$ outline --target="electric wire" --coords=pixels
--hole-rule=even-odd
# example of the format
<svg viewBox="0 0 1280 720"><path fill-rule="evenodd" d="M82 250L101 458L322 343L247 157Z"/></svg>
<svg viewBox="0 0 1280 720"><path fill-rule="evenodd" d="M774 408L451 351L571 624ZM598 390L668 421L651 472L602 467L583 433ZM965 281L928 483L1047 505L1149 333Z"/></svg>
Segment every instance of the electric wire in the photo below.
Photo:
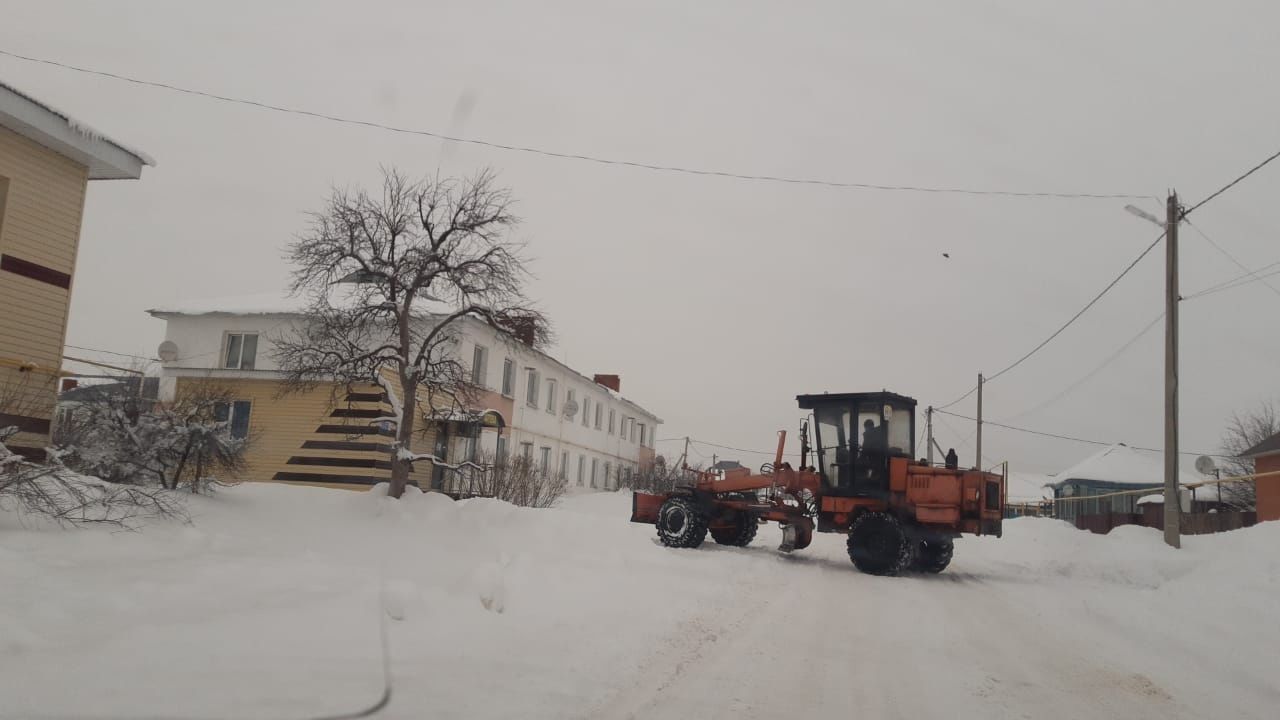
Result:
<svg viewBox="0 0 1280 720"><path fill-rule="evenodd" d="M505 151L531 154L555 158L673 173L741 180L862 190L1030 198L1078 199L1147 199L1152 196L1141 194L1026 191L870 183L737 172L609 158L581 153L555 151L529 146L450 135L429 130L393 126L384 123L295 108L184 87L17 53L0 48L0 55L28 62L42 64L86 74L109 78L129 83L282 113L305 116L326 121L376 129L395 133L422 136Z"/></svg>
<svg viewBox="0 0 1280 720"><path fill-rule="evenodd" d="M983 425L991 425L1005 429L1047 437L1096 445L1107 446L1118 443L1071 436L1034 430L984 419ZM935 408L936 412L958 418L977 422L976 418ZM1182 451L1178 454L1193 456L1208 455L1212 457L1231 457L1226 455L1210 453L1186 451ZM1163 452L1163 449L1130 445L1125 445L1131 449L1149 452Z"/></svg>
<svg viewBox="0 0 1280 720"><path fill-rule="evenodd" d="M1205 233L1197 226L1184 218L1184 222L1195 231L1198 235L1212 246L1216 250L1239 268L1245 272L1247 276L1251 276L1256 280L1261 281L1264 285L1280 298L1280 289L1278 289L1258 276L1256 271L1252 270L1243 264Z"/></svg>
<svg viewBox="0 0 1280 720"><path fill-rule="evenodd" d="M1164 237L1166 233L1162 233L1131 262L1105 287L1060 327L1034 348L1001 370L990 376L984 378L984 383L988 383L996 379L1020 365L1047 345L1062 333L1091 308L1126 276ZM942 410L953 406L967 398L977 391L977 384L972 389L949 403L935 407L935 409Z"/></svg>
<svg viewBox="0 0 1280 720"><path fill-rule="evenodd" d="M1280 156L1280 151L1277 151L1241 175L1191 207L1181 212L1180 218L1184 219L1191 213L1216 198Z"/></svg>

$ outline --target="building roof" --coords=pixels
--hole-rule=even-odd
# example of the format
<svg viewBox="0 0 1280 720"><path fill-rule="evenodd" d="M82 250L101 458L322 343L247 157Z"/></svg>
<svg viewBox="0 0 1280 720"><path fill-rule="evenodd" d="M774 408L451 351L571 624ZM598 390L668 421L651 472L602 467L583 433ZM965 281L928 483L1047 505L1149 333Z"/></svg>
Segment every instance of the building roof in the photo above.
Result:
<svg viewBox="0 0 1280 720"><path fill-rule="evenodd" d="M1280 453L1280 432L1266 439L1242 453L1241 457L1246 458L1253 458Z"/></svg>
<svg viewBox="0 0 1280 720"><path fill-rule="evenodd" d="M724 471L742 468L743 467L737 460L721 460L710 466L709 471Z"/></svg>
<svg viewBox="0 0 1280 720"><path fill-rule="evenodd" d="M75 118L0 81L0 125L87 167L89 180L114 179L138 179L144 166L155 166L155 161L144 153L107 137Z"/></svg>
<svg viewBox="0 0 1280 720"><path fill-rule="evenodd" d="M93 402L118 397L133 397L139 395L138 386L138 378L134 377L117 381L92 384L85 384L60 392L57 399L58 403L76 403ZM159 377L144 377L142 381L141 396L145 399L153 400L158 397L159 383Z"/></svg>
<svg viewBox="0 0 1280 720"><path fill-rule="evenodd" d="M1161 486L1165 474L1161 454L1135 450L1123 444L1113 444L1057 474L1053 487L1058 488L1071 481L1092 481L1127 486ZM1205 478L1200 478L1185 472L1180 472L1180 482L1184 484L1203 482Z"/></svg>

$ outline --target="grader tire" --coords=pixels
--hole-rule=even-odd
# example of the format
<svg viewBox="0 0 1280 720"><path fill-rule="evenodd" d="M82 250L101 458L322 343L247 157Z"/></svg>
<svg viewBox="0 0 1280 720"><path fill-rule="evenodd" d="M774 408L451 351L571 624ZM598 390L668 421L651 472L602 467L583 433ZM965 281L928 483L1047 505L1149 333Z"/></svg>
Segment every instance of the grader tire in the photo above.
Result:
<svg viewBox="0 0 1280 720"><path fill-rule="evenodd" d="M735 526L728 528L711 529L710 533L715 542L721 545L745 547L753 541L757 533L758 525L755 517L746 513L740 513L735 516Z"/></svg>
<svg viewBox="0 0 1280 720"><path fill-rule="evenodd" d="M866 512L858 517L852 525L847 543L848 554L854 565L864 573L888 576L897 575L911 563L913 552L913 544L901 522L893 515L882 512Z"/></svg>
<svg viewBox="0 0 1280 720"><path fill-rule="evenodd" d="M703 543L708 532L707 518L700 513L694 500L684 497L672 497L665 501L660 508L656 525L658 537L664 546L676 548L697 548Z"/></svg>
<svg viewBox="0 0 1280 720"><path fill-rule="evenodd" d="M928 573L940 573L948 566L953 556L954 547L952 538L928 535L917 540L913 559L911 565L913 571Z"/></svg>

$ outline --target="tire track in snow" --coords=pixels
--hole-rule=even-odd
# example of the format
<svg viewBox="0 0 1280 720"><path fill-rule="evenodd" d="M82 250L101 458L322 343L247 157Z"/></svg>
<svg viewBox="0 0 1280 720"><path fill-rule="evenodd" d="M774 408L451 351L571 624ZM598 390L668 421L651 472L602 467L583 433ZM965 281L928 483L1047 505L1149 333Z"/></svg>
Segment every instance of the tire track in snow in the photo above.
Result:
<svg viewBox="0 0 1280 720"><path fill-rule="evenodd" d="M581 716L587 718L650 718L649 708L686 674L720 650L719 645L742 632L755 617L771 605L773 598L767 593L757 592L762 589L758 584L740 580L730 585L723 595L723 602L713 603L678 624L676 629L662 638L657 649L642 661L636 674L629 677L626 685L619 688Z"/></svg>

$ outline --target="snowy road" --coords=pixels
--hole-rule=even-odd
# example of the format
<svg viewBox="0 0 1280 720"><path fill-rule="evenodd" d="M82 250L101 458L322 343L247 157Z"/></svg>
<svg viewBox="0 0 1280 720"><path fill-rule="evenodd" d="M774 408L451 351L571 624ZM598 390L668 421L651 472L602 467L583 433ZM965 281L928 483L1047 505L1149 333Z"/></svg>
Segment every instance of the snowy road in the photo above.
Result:
<svg viewBox="0 0 1280 720"><path fill-rule="evenodd" d="M1158 531L1130 527L1097 537L1053 521L1029 519L1006 523L1006 537L958 540L953 566L940 576L881 578L858 574L847 561L841 536L819 535L807 550L782 556L772 527L749 548L666 549L654 542L652 527L628 524L629 497L619 493L570 498L557 510L525 510L490 501L455 503L434 495L390 501L371 494L245 485L193 504L193 525L157 525L132 534L32 528L0 515L0 718L43 717L301 718L344 712L374 701L380 692L378 613L386 612L395 693L385 718L777 718L795 714L877 718L1273 717L1280 691L1273 667L1280 631L1272 619L1280 587L1280 522L1212 537L1189 538L1180 553L1162 547Z"/></svg>
<svg viewBox="0 0 1280 720"><path fill-rule="evenodd" d="M1086 631L1066 617L1053 617L1055 608L1069 615L1070 600L1044 607L1049 598L1012 576L990 580L981 573L959 571L937 577L882 579L852 573L839 542L823 542L818 551L783 565L760 558L761 573L733 583L720 601L699 609L656 643L658 647L640 663L641 672L610 689L605 699L582 716L607 718L782 717L796 710L882 718L945 717L1199 717L1144 673L1149 668L1109 657L1104 633Z"/></svg>

